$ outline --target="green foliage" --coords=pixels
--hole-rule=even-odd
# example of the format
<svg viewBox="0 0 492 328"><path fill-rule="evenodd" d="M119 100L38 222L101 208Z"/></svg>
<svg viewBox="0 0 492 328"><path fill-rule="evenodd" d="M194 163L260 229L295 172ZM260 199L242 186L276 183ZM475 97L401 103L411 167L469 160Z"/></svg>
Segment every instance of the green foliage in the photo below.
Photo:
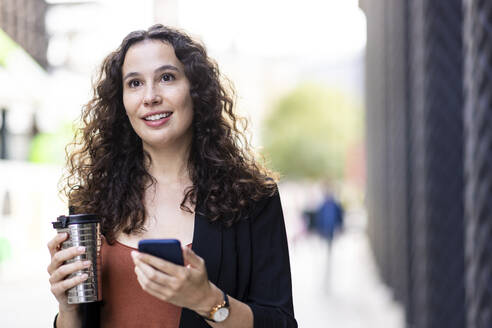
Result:
<svg viewBox="0 0 492 328"><path fill-rule="evenodd" d="M6 66L6 60L9 55L18 47L16 43L2 30L0 28L0 66Z"/></svg>
<svg viewBox="0 0 492 328"><path fill-rule="evenodd" d="M65 123L54 133L39 133L32 139L30 148L29 161L35 163L46 163L63 165L65 162L65 147L72 139L74 134L72 126L70 123Z"/></svg>
<svg viewBox="0 0 492 328"><path fill-rule="evenodd" d="M9 240L4 237L0 237L0 263L7 260L11 258L11 252L12 254L11 246L9 242Z"/></svg>
<svg viewBox="0 0 492 328"><path fill-rule="evenodd" d="M265 157L270 160L274 170L289 178L296 179L302 178L323 179L337 179L342 178L346 151L348 147L362 136L362 110L340 92L313 84L305 84L298 87L280 100L263 122L262 133Z"/></svg>

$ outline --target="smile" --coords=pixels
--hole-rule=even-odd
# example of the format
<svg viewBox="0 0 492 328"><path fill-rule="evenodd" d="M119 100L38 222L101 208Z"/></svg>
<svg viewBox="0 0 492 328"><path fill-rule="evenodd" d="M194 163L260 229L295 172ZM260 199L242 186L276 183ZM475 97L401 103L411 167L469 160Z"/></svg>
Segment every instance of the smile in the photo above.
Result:
<svg viewBox="0 0 492 328"><path fill-rule="evenodd" d="M156 121L165 118L169 117L172 113L173 112L166 112L168 113L163 113L151 115L143 118L145 119L143 120L150 121Z"/></svg>

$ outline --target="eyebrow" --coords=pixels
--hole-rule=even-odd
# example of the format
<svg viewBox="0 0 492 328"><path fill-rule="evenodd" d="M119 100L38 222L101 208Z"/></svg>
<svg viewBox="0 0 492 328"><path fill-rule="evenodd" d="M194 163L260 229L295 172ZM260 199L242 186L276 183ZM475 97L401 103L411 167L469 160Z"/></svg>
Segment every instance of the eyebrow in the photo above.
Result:
<svg viewBox="0 0 492 328"><path fill-rule="evenodd" d="M176 66L165 64L167 65L163 65L158 68L154 70L154 74L156 72L168 70L172 70L178 72L179 72L179 70ZM140 74L137 72L129 72L123 77L123 81L131 77L137 76Z"/></svg>

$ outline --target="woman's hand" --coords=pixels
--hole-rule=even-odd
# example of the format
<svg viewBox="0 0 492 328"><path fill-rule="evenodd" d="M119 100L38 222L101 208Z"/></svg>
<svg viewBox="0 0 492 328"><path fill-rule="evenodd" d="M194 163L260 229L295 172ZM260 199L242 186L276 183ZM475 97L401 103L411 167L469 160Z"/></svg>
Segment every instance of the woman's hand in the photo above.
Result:
<svg viewBox="0 0 492 328"><path fill-rule="evenodd" d="M157 298L181 307L185 307L193 310L199 314L204 316L208 314L212 307L220 302L222 298L222 293L208 279L204 260L193 252L189 247L183 247L183 255L185 266L181 266L148 254L133 251L132 255L138 280L143 290Z"/></svg>
<svg viewBox="0 0 492 328"><path fill-rule="evenodd" d="M67 264L64 264L64 262L84 253L86 248L82 247L73 247L61 250L61 243L68 239L68 233L58 233L53 239L49 241L47 245L51 256L51 261L47 269L50 276L49 280L51 287L51 291L56 298L59 304L60 315L64 312L76 312L78 305L76 304L68 304L67 290L83 282L89 277L85 274L67 279L65 279L67 276L77 271L90 267L91 263L90 261L79 261Z"/></svg>

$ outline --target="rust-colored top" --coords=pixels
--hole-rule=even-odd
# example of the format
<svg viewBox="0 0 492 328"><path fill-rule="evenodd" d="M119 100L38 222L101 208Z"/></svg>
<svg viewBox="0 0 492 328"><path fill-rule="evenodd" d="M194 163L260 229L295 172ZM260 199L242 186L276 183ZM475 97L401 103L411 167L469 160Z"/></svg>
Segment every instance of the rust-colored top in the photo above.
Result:
<svg viewBox="0 0 492 328"><path fill-rule="evenodd" d="M118 328L133 327L160 328L178 328L181 314L181 308L158 299L144 291L139 284L134 269L134 264L131 257L131 251L136 249L117 242L110 246L103 238L101 249L102 265L102 297L103 301L101 309L101 328L118 327Z"/></svg>

